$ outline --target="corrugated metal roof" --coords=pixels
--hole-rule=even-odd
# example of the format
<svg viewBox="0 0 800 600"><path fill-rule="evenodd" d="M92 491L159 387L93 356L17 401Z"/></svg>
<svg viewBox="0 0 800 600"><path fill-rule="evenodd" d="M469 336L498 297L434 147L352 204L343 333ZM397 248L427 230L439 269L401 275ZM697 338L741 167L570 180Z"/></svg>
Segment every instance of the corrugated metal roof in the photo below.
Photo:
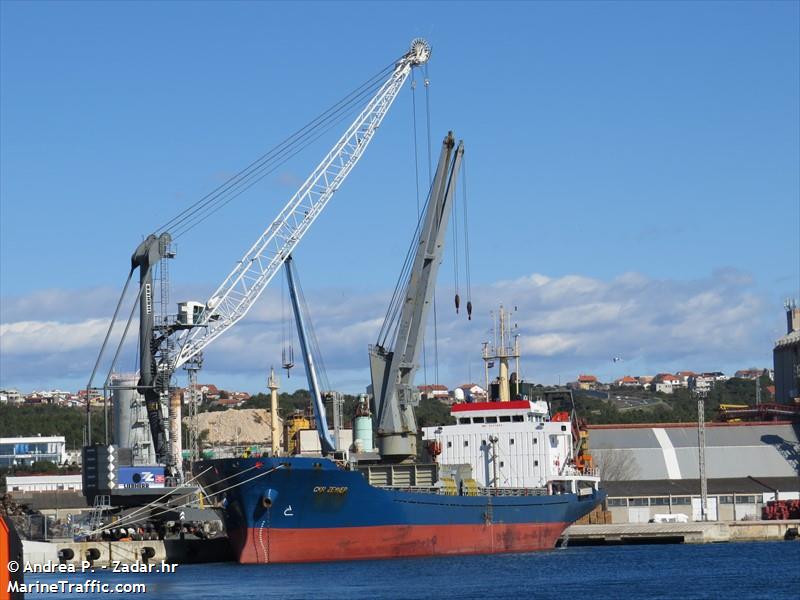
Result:
<svg viewBox="0 0 800 600"><path fill-rule="evenodd" d="M598 466L606 468L608 477L640 480L693 479L699 478L697 429L695 425L661 427L655 423L645 427L607 427L590 429L589 446ZM800 475L800 441L794 425L784 423L774 424L745 424L722 427L707 427L706 432L706 469L708 478L793 477Z"/></svg>

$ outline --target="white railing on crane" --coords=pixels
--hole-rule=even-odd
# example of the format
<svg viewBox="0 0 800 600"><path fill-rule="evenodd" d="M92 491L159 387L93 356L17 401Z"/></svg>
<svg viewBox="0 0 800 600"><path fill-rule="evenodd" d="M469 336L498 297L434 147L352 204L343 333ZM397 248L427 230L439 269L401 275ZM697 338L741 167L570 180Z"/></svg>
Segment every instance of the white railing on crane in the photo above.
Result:
<svg viewBox="0 0 800 600"><path fill-rule="evenodd" d="M417 39L412 42L410 50L399 61L388 79L322 161L314 170L272 223L249 249L209 300L195 327L185 332L179 342L180 349L176 356L173 369L180 367L247 314L249 310L361 157L413 68L426 62L430 56L430 46L423 40Z"/></svg>

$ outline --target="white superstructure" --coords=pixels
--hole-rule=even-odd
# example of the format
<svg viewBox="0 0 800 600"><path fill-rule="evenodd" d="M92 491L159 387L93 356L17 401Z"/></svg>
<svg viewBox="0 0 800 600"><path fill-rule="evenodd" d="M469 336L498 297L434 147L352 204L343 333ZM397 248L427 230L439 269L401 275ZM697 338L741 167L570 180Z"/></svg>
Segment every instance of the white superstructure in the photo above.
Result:
<svg viewBox="0 0 800 600"><path fill-rule="evenodd" d="M424 428L424 439L438 443L436 448L442 450L438 461L443 465L471 465L473 477L481 487L526 488L544 488L550 481L579 474L574 468L572 427L569 420L555 421L550 419L547 403L543 401L519 400L504 402L461 403L453 405L451 413L457 421L455 425Z"/></svg>

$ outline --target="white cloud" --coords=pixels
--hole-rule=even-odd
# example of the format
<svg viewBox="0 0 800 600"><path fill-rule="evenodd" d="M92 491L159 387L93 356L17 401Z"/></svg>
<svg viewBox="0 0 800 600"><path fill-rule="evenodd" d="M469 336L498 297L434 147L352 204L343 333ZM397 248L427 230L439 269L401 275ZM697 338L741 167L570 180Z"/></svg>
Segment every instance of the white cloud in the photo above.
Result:
<svg viewBox="0 0 800 600"><path fill-rule="evenodd" d="M36 355L42 353L65 353L88 348L99 347L110 323L110 319L90 319L75 323L65 323L54 321L22 321L0 324L0 337L2 341L3 354L11 355L19 354L26 355Z"/></svg>
<svg viewBox="0 0 800 600"><path fill-rule="evenodd" d="M600 376L610 375L610 357L621 356L625 359L623 369L641 373L687 369L722 369L770 363L771 346L764 336L781 314L756 294L749 275L723 269L706 278L690 281L656 280L639 273L625 273L609 281L580 275L553 277L534 273L520 278L474 287L472 300L475 307L472 321L467 321L463 308L467 301L462 289L462 314L454 314L451 288L439 290L438 327L440 380L455 385L481 374L480 344L489 338L489 312L501 301L512 311L523 351L522 375L544 382L574 378L579 372L594 371ZM5 301L0 329L0 386L22 387L34 377L54 381L88 375L103 339L116 299L110 290L65 291L51 290ZM306 295L332 386L346 385L349 391L360 391L368 382L367 345L376 341L390 292L358 293L330 289L309 290ZM280 365L282 342L281 312L289 318L284 330L294 338L289 302L283 308L275 285L241 323L215 341L205 352L205 368L220 378L253 382L254 390L260 388L269 365ZM433 332L430 325L426 334L429 382L433 375ZM302 368L291 381L304 386ZM301 364L299 347L295 342L295 360ZM131 370L132 365L121 365L122 370ZM427 369L420 368L420 381Z"/></svg>

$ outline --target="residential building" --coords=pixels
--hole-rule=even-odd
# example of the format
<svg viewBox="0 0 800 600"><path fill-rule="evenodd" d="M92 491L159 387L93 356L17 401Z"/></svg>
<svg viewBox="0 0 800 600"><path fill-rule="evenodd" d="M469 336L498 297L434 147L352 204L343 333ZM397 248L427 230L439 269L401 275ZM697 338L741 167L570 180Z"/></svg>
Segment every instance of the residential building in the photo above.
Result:
<svg viewBox="0 0 800 600"><path fill-rule="evenodd" d="M678 386L688 388L689 386L689 380L697 374L692 371L680 371L675 374L679 381Z"/></svg>
<svg viewBox="0 0 800 600"><path fill-rule="evenodd" d="M24 398L18 391L14 389L8 390L0 390L0 404L5 404L12 405L21 404L24 402Z"/></svg>
<svg viewBox="0 0 800 600"><path fill-rule="evenodd" d="M431 399L435 398L441 400L448 400L450 396L449 388L445 385L439 384L431 384L427 385L422 385L417 387L423 399Z"/></svg>
<svg viewBox="0 0 800 600"><path fill-rule="evenodd" d="M616 386L621 387L642 387L638 379L631 376L626 375L618 379L614 382Z"/></svg>
<svg viewBox="0 0 800 600"><path fill-rule="evenodd" d="M599 383L597 377L593 375L581 374L577 380L577 385L578 389L585 390L593 390L598 389Z"/></svg>
<svg viewBox="0 0 800 600"><path fill-rule="evenodd" d="M669 373L662 373L657 375L656 375L651 384L651 389L656 392L661 392L667 394L673 394L674 389L681 386L681 380L676 376Z"/></svg>
<svg viewBox="0 0 800 600"><path fill-rule="evenodd" d="M760 377L764 374L765 369L750 368L752 369L747 369L739 370L735 372L734 377L738 378L754 380Z"/></svg>
<svg viewBox="0 0 800 600"><path fill-rule="evenodd" d="M487 391L477 384L473 383L469 383L467 384L463 384L457 387L464 392L465 399L469 400L470 398L474 401L484 401L487 396Z"/></svg>
<svg viewBox="0 0 800 600"><path fill-rule="evenodd" d="M706 397L718 380L713 373L704 373L702 374L697 374L689 379L689 388L695 395L705 397Z"/></svg>

